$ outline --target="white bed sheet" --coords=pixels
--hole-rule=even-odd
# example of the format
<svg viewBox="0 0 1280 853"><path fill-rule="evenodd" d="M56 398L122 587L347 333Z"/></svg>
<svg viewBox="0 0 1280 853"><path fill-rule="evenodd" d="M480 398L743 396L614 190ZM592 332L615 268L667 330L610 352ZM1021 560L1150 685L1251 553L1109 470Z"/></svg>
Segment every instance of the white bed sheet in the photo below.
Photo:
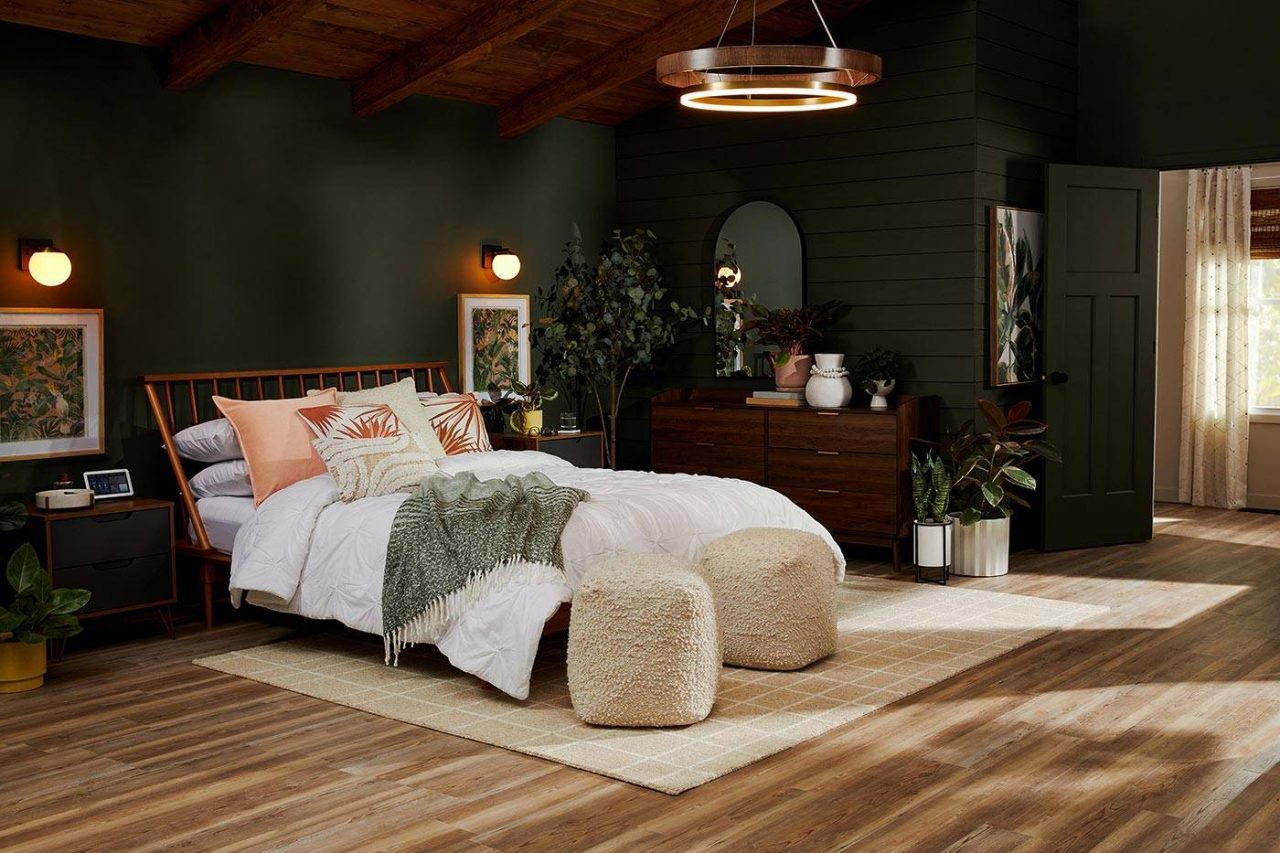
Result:
<svg viewBox="0 0 1280 853"><path fill-rule="evenodd" d="M720 478L576 468L563 460L539 452L494 451L440 459L442 472L454 474L469 470L482 478L540 470L556 483L585 489L592 497L577 507L562 536L567 583L520 585L502 590L472 605L435 643L454 665L521 699L527 697L529 672L543 625L595 564L619 552L664 553L694 562L708 543L739 528L776 526L807 530L823 537L834 553L841 580L845 559L825 529L784 496L756 484ZM381 597L384 565L391 526L404 494L365 499L348 504L338 503L332 481L324 475L296 484L267 499L238 535L233 553L232 584L233 601L243 592L251 603L319 619L335 619L355 629L377 635L382 633Z"/></svg>
<svg viewBox="0 0 1280 853"><path fill-rule="evenodd" d="M245 496L215 496L199 499L196 505L211 545L220 552L231 554L238 530L255 515L254 498ZM195 540L193 524L188 523L189 539Z"/></svg>

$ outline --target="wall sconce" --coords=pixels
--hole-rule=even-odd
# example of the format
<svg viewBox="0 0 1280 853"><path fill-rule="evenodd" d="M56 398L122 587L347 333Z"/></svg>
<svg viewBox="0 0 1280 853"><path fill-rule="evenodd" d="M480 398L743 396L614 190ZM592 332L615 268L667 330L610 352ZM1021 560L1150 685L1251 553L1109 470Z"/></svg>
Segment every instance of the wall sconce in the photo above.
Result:
<svg viewBox="0 0 1280 853"><path fill-rule="evenodd" d="M28 271L37 283L49 287L59 286L68 280L72 270L72 264L66 253L54 247L53 242L47 239L19 239L19 270Z"/></svg>
<svg viewBox="0 0 1280 853"><path fill-rule="evenodd" d="M508 248L496 245L482 245L482 268L489 270L500 280L509 281L515 278L520 272L521 264L519 257Z"/></svg>

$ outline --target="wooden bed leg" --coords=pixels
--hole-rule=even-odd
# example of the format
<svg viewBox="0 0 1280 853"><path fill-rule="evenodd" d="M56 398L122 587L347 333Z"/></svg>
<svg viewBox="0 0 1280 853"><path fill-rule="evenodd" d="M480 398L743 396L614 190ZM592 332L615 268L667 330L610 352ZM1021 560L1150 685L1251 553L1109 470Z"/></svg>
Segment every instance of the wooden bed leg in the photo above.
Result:
<svg viewBox="0 0 1280 853"><path fill-rule="evenodd" d="M477 677L477 681L478 681L481 689L485 691L489 691L493 690L493 686L486 681Z"/></svg>
<svg viewBox="0 0 1280 853"><path fill-rule="evenodd" d="M206 630L211 630L214 626L214 595L215 569L209 562L202 560L200 572L203 588L204 610Z"/></svg>

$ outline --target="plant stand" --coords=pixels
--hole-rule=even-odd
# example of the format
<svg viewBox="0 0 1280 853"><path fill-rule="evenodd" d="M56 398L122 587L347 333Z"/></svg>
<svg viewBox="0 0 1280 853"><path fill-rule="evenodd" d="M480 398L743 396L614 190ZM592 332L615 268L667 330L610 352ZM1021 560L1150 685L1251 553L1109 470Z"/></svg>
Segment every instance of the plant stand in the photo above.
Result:
<svg viewBox="0 0 1280 853"><path fill-rule="evenodd" d="M954 522L949 520L945 522L927 522L913 521L913 562L915 566L915 582L920 583L931 583L941 585L947 585L951 572L954 556L953 538L954 532Z"/></svg>

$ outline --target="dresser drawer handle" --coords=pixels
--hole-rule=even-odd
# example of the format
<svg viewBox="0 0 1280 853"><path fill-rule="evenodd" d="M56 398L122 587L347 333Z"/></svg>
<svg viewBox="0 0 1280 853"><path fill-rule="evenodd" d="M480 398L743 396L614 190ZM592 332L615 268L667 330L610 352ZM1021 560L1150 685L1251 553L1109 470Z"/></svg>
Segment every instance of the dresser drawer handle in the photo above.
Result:
<svg viewBox="0 0 1280 853"><path fill-rule="evenodd" d="M716 443L710 442L695 442L695 446L702 447L714 447Z"/></svg>
<svg viewBox="0 0 1280 853"><path fill-rule="evenodd" d="M838 451L818 450L815 452L819 455L830 456L838 456L840 455Z"/></svg>
<svg viewBox="0 0 1280 853"><path fill-rule="evenodd" d="M836 495L840 494L840 490L826 489L820 489L815 490L822 494L829 494Z"/></svg>
<svg viewBox="0 0 1280 853"><path fill-rule="evenodd" d="M815 413L820 416L839 416L840 412L836 411L828 411L820 410Z"/></svg>
<svg viewBox="0 0 1280 853"><path fill-rule="evenodd" d="M705 406L695 406L694 409L696 411L700 411L711 412L715 411L715 407Z"/></svg>

